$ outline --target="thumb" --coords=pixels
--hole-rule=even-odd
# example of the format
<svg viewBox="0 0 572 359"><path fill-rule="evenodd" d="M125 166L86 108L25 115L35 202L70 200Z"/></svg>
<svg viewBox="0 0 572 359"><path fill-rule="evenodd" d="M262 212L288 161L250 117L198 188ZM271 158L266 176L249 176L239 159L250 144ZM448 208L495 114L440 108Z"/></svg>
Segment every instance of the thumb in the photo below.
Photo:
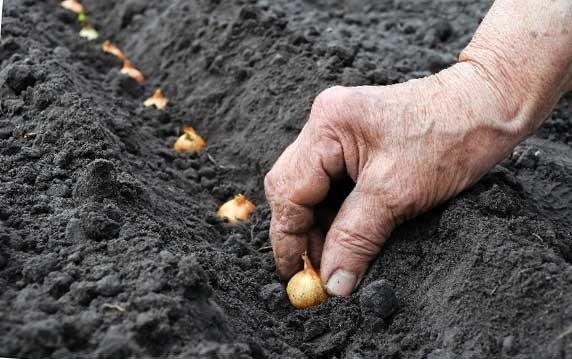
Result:
<svg viewBox="0 0 572 359"><path fill-rule="evenodd" d="M376 257L380 250L383 243L394 227L395 223L394 217L390 210L384 206L379 194L363 192L355 189L345 200L327 234L321 261L321 278L329 294L337 296L348 296L354 291L365 274L372 259Z"/></svg>

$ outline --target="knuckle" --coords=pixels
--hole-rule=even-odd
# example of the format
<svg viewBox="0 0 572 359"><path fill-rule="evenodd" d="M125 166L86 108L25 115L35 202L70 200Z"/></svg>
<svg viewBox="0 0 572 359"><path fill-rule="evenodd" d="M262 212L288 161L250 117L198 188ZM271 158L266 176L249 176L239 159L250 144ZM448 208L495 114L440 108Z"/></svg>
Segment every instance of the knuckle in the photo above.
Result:
<svg viewBox="0 0 572 359"><path fill-rule="evenodd" d="M272 203L279 197L281 197L288 188L288 183L284 180L288 179L283 175L287 172L277 163L264 177L264 189L267 200Z"/></svg>
<svg viewBox="0 0 572 359"><path fill-rule="evenodd" d="M367 114L374 100L380 102L380 96L372 96L370 92L359 87L350 87L334 86L323 91L318 95L314 101L311 112L309 122L314 124L317 123L320 125L325 124L332 128L344 128L351 124L353 120L364 120L368 118Z"/></svg>
<svg viewBox="0 0 572 359"><path fill-rule="evenodd" d="M276 181L275 176L273 171L271 170L265 175L264 180L264 186L265 192L267 199L271 199L270 198L275 191L275 185Z"/></svg>
<svg viewBox="0 0 572 359"><path fill-rule="evenodd" d="M296 142L286 148L285 150L268 173L264 176L264 187L266 196L269 200L280 192L283 192L288 189L289 183L291 180L291 176L289 176L296 162L293 160L296 147Z"/></svg>
<svg viewBox="0 0 572 359"><path fill-rule="evenodd" d="M313 103L311 113L315 116L323 116L329 114L331 110L339 106L339 104L346 97L348 92L348 88L340 86L335 86L326 89L319 93L315 99Z"/></svg>
<svg viewBox="0 0 572 359"><path fill-rule="evenodd" d="M320 92L316 98L316 101L324 100L328 100L332 99L337 98L344 94L348 89L347 87L337 85L325 89Z"/></svg>

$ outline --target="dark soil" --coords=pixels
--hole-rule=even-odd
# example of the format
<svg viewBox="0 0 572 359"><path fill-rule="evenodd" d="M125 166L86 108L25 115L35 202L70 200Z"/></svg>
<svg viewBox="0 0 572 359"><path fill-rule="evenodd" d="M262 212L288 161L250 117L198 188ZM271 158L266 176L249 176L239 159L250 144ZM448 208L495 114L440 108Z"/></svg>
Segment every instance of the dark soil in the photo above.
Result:
<svg viewBox="0 0 572 359"><path fill-rule="evenodd" d="M564 98L537 136L522 145L474 187L439 208L398 227L359 289L350 299L334 298L310 310L296 310L289 306L277 278L268 240L269 210L263 198L262 176L304 124L313 97L330 85L389 84L427 75L450 65L471 36L491 2L467 0L377 1L305 0L83 1L103 38L115 41L144 73L148 81L142 86L119 74L119 63L100 50L100 43L81 40L75 16L58 6L58 1L6 0L0 45L0 356L35 358L303 358L572 358L572 97ZM259 205L250 221L232 227L213 215L220 203L243 191ZM197 155L180 155L171 148L184 125L192 125L208 140L208 149ZM142 107L142 101L161 85L171 101L165 111Z"/></svg>

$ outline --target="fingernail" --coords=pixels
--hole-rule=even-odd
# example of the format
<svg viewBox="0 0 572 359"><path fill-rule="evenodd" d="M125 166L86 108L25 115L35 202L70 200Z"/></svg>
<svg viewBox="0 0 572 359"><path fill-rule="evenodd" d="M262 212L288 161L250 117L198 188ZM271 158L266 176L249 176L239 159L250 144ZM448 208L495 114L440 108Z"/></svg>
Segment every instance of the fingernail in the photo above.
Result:
<svg viewBox="0 0 572 359"><path fill-rule="evenodd" d="M327 292L331 295L336 296L347 296L351 295L356 285L357 281L357 276L353 273L340 269L338 269L332 274L327 282L326 287Z"/></svg>

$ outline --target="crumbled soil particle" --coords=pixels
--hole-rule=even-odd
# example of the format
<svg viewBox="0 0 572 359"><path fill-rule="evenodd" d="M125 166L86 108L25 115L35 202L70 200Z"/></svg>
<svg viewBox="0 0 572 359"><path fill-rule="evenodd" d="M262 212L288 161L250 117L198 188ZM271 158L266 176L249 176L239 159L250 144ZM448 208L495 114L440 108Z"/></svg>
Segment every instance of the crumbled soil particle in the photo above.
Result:
<svg viewBox="0 0 572 359"><path fill-rule="evenodd" d="M263 198L263 175L304 125L313 97L330 85L387 85L430 74L453 63L492 2L487 0L359 1L246 0L212 1L83 0L101 37L119 44L148 79L143 86L119 74L119 62L100 50L100 43L81 40L75 15L59 7L57 1L5 0L0 53L0 356L34 358L304 358L571 358L572 333L572 97L564 98L539 133L521 146L472 188L447 203L397 228L354 296L334 299L309 310L296 310L286 303L268 246L269 209ZM216 207L238 193L244 193L259 205L248 222L232 226L214 216ZM188 155L175 153L171 146L185 125L192 125L209 143L204 153ZM378 300L366 288L376 289L380 280L391 282L399 303L387 315L367 307ZM160 86L170 100L164 111L144 107L141 102Z"/></svg>

